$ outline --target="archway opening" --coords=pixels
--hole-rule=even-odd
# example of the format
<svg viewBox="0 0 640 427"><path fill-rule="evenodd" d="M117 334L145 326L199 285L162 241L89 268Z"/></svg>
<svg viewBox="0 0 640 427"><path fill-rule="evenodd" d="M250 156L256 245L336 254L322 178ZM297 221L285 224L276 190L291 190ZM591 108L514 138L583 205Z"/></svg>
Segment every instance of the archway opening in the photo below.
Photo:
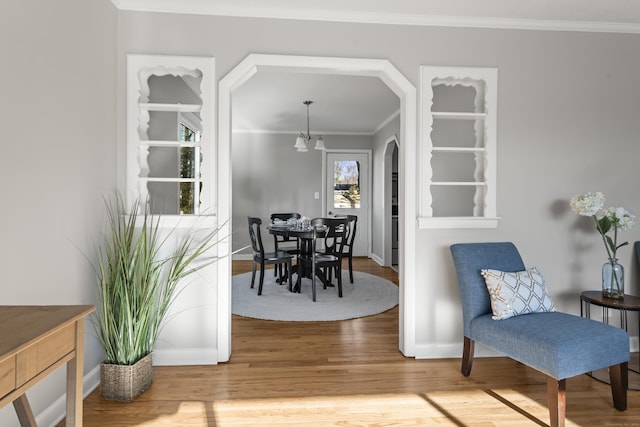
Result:
<svg viewBox="0 0 640 427"><path fill-rule="evenodd" d="M231 127L232 93L260 70L280 70L290 72L307 72L342 75L363 76L374 76L380 78L400 98L401 112L399 164L403 165L399 180L398 194L401 208L399 212L399 279L400 285L399 318L399 349L406 356L415 356L415 301L414 252L411 248L415 247L415 221L416 203L415 196L416 166L416 89L388 60L251 54L219 81L218 136L217 211L220 223L225 225L226 235L230 235L233 228L231 221L232 215ZM220 243L218 248L221 259L218 264L217 302L218 310L217 327L218 361L228 361L231 354L231 240Z"/></svg>

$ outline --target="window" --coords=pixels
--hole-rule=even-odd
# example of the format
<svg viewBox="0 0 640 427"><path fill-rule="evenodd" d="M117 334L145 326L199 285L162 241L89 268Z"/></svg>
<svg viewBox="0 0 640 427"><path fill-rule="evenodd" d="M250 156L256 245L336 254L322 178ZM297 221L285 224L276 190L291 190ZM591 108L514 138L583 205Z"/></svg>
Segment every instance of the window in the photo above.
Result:
<svg viewBox="0 0 640 427"><path fill-rule="evenodd" d="M419 224L421 228L484 228L497 226L496 207L496 131L497 99L497 68L439 67L425 67L421 67L421 112L422 148L420 194L421 199Z"/></svg>
<svg viewBox="0 0 640 427"><path fill-rule="evenodd" d="M127 61L128 94L127 139L127 196L148 199L153 213L168 215L201 215L211 207L214 196L213 166L215 161L213 146L213 58L129 55Z"/></svg>
<svg viewBox="0 0 640 427"><path fill-rule="evenodd" d="M352 160L338 160L334 162L334 186L333 208L337 209L342 208L360 208L360 162Z"/></svg>

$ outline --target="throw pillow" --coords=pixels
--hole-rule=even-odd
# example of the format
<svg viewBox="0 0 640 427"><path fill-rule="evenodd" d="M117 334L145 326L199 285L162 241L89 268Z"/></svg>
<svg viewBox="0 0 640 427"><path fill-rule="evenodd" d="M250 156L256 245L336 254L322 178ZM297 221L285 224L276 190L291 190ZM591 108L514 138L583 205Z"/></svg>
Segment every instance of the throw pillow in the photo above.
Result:
<svg viewBox="0 0 640 427"><path fill-rule="evenodd" d="M524 314L555 311L555 307L546 287L545 279L535 266L524 271L514 272L505 272L497 270L487 269L480 270L490 295L493 314L492 319L500 320Z"/></svg>

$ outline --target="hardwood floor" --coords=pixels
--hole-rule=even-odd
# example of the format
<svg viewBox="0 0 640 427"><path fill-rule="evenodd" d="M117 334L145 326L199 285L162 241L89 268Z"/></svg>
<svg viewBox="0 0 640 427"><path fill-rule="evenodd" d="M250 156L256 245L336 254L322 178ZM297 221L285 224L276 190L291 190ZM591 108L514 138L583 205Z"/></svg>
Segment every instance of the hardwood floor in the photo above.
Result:
<svg viewBox="0 0 640 427"><path fill-rule="evenodd" d="M211 427L312 426L548 426L545 376L507 358L476 358L471 376L465 379L460 373L460 359L417 360L403 357L398 350L398 307L379 315L339 322L283 322L263 321L233 316L233 350L230 362L213 366L155 367L152 387L131 404L102 401L96 388L85 400L84 425L88 427L147 426L207 426ZM629 391L627 412L614 410L609 386L584 375L567 380L567 426L640 426L640 393ZM397 273L366 259L357 259L355 269L382 276L397 282ZM250 270L250 262L234 262L234 274Z"/></svg>

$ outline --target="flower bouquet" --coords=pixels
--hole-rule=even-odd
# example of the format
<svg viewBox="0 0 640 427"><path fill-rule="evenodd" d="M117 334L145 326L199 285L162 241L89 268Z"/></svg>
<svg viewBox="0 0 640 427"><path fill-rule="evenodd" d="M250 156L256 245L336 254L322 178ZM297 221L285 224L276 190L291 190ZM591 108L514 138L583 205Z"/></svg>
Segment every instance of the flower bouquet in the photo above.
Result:
<svg viewBox="0 0 640 427"><path fill-rule="evenodd" d="M571 198L570 205L573 211L582 216L589 216L594 218L597 230L601 235L607 254L608 261L603 265L602 286L604 296L612 298L622 298L624 294L624 271L622 265L617 263L617 250L629 243L626 241L618 245L618 230L629 230L635 224L635 216L623 207L604 207L605 197L603 193L597 192L588 192L590 193L578 194ZM613 231L613 238L608 234Z"/></svg>

